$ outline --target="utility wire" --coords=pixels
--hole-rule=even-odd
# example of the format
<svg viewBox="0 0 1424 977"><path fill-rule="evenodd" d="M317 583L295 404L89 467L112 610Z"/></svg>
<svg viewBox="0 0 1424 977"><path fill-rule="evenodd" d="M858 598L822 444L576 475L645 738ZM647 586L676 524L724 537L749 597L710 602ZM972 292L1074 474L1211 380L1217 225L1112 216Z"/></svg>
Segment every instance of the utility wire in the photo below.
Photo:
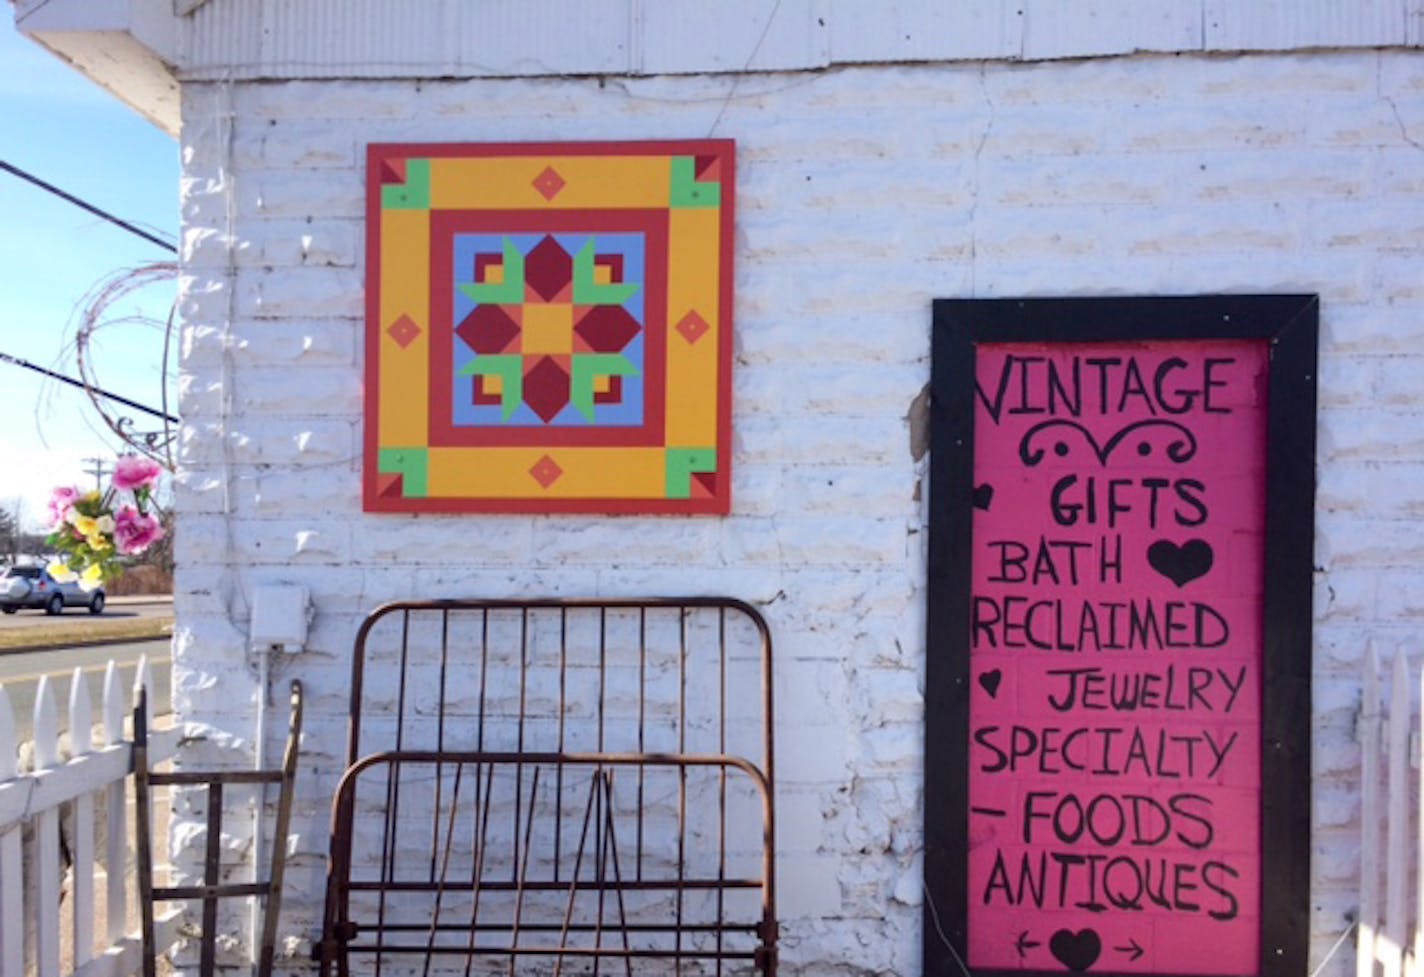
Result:
<svg viewBox="0 0 1424 977"><path fill-rule="evenodd" d="M171 423L179 423L179 418L95 386L31 363L21 358L0 352L0 361L30 370L77 388L92 392L113 401Z"/></svg>
<svg viewBox="0 0 1424 977"><path fill-rule="evenodd" d="M4 160L0 160L0 169L10 173L66 201L174 254L179 253L176 246L137 226L58 188Z"/></svg>

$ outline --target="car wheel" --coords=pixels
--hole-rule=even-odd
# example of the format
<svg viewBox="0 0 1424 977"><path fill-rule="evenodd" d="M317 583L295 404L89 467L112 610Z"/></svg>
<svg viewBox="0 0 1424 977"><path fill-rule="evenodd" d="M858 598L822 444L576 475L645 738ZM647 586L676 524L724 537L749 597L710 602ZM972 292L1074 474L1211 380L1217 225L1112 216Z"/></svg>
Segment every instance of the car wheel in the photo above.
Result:
<svg viewBox="0 0 1424 977"><path fill-rule="evenodd" d="M45 606L45 610L47 614L52 616L61 614L64 609L64 597L60 594L55 594L50 597Z"/></svg>
<svg viewBox="0 0 1424 977"><path fill-rule="evenodd" d="M13 606L6 606L0 609L3 613L8 615L13 614L17 612L18 608Z"/></svg>
<svg viewBox="0 0 1424 977"><path fill-rule="evenodd" d="M93 615L97 615L102 613L105 605L105 595L101 592L96 592L92 597L88 606L89 612Z"/></svg>

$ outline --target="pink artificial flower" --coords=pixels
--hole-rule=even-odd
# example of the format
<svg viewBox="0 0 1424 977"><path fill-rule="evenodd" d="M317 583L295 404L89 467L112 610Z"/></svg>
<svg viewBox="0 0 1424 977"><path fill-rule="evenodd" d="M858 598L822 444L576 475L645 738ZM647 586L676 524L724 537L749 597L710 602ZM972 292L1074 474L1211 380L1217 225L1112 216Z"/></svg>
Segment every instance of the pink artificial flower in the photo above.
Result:
<svg viewBox="0 0 1424 977"><path fill-rule="evenodd" d="M113 481L114 487L121 490L135 490L152 487L161 475L162 468L156 461L136 455L123 455L118 458L114 468Z"/></svg>
<svg viewBox="0 0 1424 977"><path fill-rule="evenodd" d="M77 488L71 487L57 487L52 492L48 502L48 510L51 528L57 529L67 521L73 511L74 503L79 499L81 494Z"/></svg>
<svg viewBox="0 0 1424 977"><path fill-rule="evenodd" d="M162 525L156 517L140 513L134 506L126 505L119 508L114 517L115 521L114 534L115 545L119 553L130 555L140 554L164 536Z"/></svg>

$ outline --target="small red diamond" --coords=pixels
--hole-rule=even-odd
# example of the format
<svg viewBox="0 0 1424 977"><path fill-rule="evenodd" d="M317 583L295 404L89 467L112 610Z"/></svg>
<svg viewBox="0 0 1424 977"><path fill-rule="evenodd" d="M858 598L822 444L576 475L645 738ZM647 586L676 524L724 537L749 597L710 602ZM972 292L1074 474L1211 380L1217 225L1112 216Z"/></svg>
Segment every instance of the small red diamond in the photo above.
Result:
<svg viewBox="0 0 1424 977"><path fill-rule="evenodd" d="M690 311L676 324L675 328L689 344L694 344L712 327L695 311Z"/></svg>
<svg viewBox="0 0 1424 977"><path fill-rule="evenodd" d="M551 201L566 186L566 181L551 167L547 166L534 180L532 185L546 200Z"/></svg>
<svg viewBox="0 0 1424 977"><path fill-rule="evenodd" d="M387 328L387 334L398 343L402 349L406 348L420 336L422 331L415 321L407 315L403 315Z"/></svg>
<svg viewBox="0 0 1424 977"><path fill-rule="evenodd" d="M563 473L562 469L549 455L544 455L528 472L545 490L556 481Z"/></svg>

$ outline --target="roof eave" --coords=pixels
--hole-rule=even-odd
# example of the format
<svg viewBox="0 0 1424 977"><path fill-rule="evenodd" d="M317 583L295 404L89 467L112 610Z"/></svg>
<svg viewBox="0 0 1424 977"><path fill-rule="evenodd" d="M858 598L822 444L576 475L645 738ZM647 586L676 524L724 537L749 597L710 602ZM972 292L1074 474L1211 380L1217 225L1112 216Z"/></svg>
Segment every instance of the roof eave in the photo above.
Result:
<svg viewBox="0 0 1424 977"><path fill-rule="evenodd" d="M15 23L18 30L90 78L154 124L176 137L180 126L179 88L174 67L177 61L177 24L172 0L19 0L15 9Z"/></svg>

